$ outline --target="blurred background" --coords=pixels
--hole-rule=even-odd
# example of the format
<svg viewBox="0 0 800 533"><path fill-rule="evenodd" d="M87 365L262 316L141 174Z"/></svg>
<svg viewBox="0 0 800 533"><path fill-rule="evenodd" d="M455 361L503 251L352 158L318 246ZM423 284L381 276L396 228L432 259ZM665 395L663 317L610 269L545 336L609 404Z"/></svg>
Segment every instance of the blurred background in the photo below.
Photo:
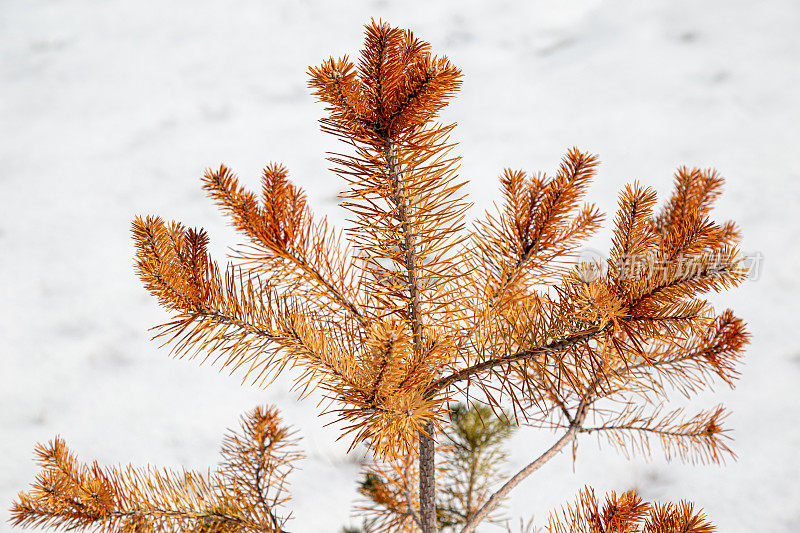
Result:
<svg viewBox="0 0 800 533"><path fill-rule="evenodd" d="M342 225L345 212L335 205L342 184L328 169L324 154L339 147L317 129L322 110L306 89L306 69L331 55L356 54L364 26L373 16L413 30L464 70L464 87L443 118L460 124L455 133L476 216L499 197L497 177L504 167L553 171L571 145L599 154L602 163L590 195L603 211L614 212L617 190L635 178L667 195L677 165L716 167L728 180L716 213L720 219L736 219L744 233L743 251L763 256L760 275L729 294L711 296L718 307L730 306L748 322L753 337L736 390L723 388L692 403L699 410L723 401L733 412L728 420L738 460L725 466L696 466L637 458L630 461L592 437L580 438L576 461L566 452L517 487L507 508L509 518L534 516L539 524L587 483L599 491L637 489L645 499L693 499L725 533L796 532L800 523L800 400L800 342L797 335L800 222L800 4L795 0L599 0L512 2L265 1L1 0L0 13L0 531L12 530L7 522L12 499L34 479L33 445L61 434L83 460L205 469L216 463L222 433L257 403L273 402L300 432L308 457L292 479L292 531L334 532L350 522L361 456L347 453L331 417L318 419L315 398L299 402L284 379L261 391L207 364L170 358L146 330L168 318L141 286L133 269L129 223L136 214L155 214L209 230L215 255L221 260L239 240L199 188L204 168L227 163L248 187L258 187L260 171L269 160L286 163L295 182L306 188L315 211ZM521 429L511 441L512 473L552 443L549 431ZM596 241L607 250L608 231Z"/></svg>

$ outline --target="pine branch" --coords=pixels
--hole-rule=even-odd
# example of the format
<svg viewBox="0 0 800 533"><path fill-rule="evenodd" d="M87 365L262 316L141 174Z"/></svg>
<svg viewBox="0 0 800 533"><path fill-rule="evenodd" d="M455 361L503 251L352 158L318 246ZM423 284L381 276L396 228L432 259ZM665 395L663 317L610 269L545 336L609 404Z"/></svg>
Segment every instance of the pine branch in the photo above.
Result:
<svg viewBox="0 0 800 533"><path fill-rule="evenodd" d="M651 412L644 408L627 409L615 416L614 420L601 426L583 428L582 432L590 433L595 432L604 434L612 445L620 449L628 455L628 450L640 452L646 456L650 455L650 438L656 438L661 442L666 459L671 460L675 455L684 461L706 463L723 463L726 457L736 457L723 440L728 430L722 428L721 423L726 415L722 406L711 411L701 412L689 419L682 419L684 409L680 409L661 415L659 411Z"/></svg>
<svg viewBox="0 0 800 533"><path fill-rule="evenodd" d="M597 157L573 148L566 155L555 178L549 179L535 175L527 179L524 172L506 170L501 179L505 202L498 215L487 214L486 221L477 223L473 237L479 261L473 266L491 281L485 283L489 299L487 303L492 308L514 299L523 285L531 282L538 272L545 272L552 268L559 257L569 254L581 241L592 234L599 226L602 216L593 205L586 205L574 214L580 200L595 172Z"/></svg>
<svg viewBox="0 0 800 533"><path fill-rule="evenodd" d="M606 497L605 505L601 508L593 490L586 486L579 494L574 505L569 505L561 510L561 516L555 513L551 514L547 530L550 533L712 533L716 531L716 527L709 523L702 511L695 512L693 504L687 501L682 501L677 505L670 503L665 504L644 502L635 491L629 491L618 496L614 491Z"/></svg>
<svg viewBox="0 0 800 533"><path fill-rule="evenodd" d="M297 440L290 429L283 425L276 409L271 407L263 408L259 406L241 419L241 433L230 432L224 439L221 454L224 460L221 466L229 491L238 495L239 499L244 499L254 508L259 508L267 516L276 531L280 529L279 520L271 510L289 501L287 477L294 469L294 465L304 455L297 451Z"/></svg>
<svg viewBox="0 0 800 533"><path fill-rule="evenodd" d="M310 295L318 301L328 299L351 314L363 328L367 328L367 320L362 311L353 301L354 290L344 285L348 268L333 231L329 233L325 220L315 224L307 206L304 192L289 182L287 170L282 165L273 164L264 169L263 188L264 206L259 206L255 195L244 190L239 184L236 176L223 166L217 171L207 170L204 179L204 187L212 198L231 216L234 226L248 236L254 243L253 251L243 252L243 257L258 271L269 265L269 271L274 283L276 277L286 284L298 277L297 281L315 286L317 290L311 290ZM293 286L295 293L300 287Z"/></svg>
<svg viewBox="0 0 800 533"><path fill-rule="evenodd" d="M26 527L48 526L63 530L88 529L109 533L119 531L156 531L175 532L192 531L282 533L286 519L275 514L275 508L287 501L285 477L293 468L292 463L303 456L293 449L295 445L289 430L281 425L276 410L259 408L242 418L242 433L230 433L221 452L227 460L220 469L205 474L187 471L171 472L153 468L137 469L130 467L101 468L96 462L90 465L80 463L59 437L47 445L37 445L36 454L42 469L29 493L20 493L12 509L12 524Z"/></svg>
<svg viewBox="0 0 800 533"><path fill-rule="evenodd" d="M555 340L543 346L522 350L518 352L480 362L437 380L429 387L431 394L442 390L458 382L471 379L475 375L497 367L508 365L515 362L529 360L544 354L556 354L574 345L596 337L603 333L604 328L575 334L559 340Z"/></svg>
<svg viewBox="0 0 800 533"><path fill-rule="evenodd" d="M418 273L418 258L415 249L414 237L407 212L406 193L403 184L403 180L394 146L390 141L386 155L389 175L391 182L393 200L397 210L396 217L401 227L402 242L401 247L405 256L405 266L407 273L407 281L414 348L417 356L422 355L423 321L420 303Z"/></svg>
<svg viewBox="0 0 800 533"><path fill-rule="evenodd" d="M644 355L642 362L629 364L608 370L604 394L609 395L629 390L647 398L649 394L664 396L663 380L687 396L711 386L711 377L716 376L732 388L737 377L736 365L749 341L749 337L742 320L734 316L731 310L726 310L712 322L702 335L693 338L679 346L672 342L655 346Z"/></svg>
<svg viewBox="0 0 800 533"><path fill-rule="evenodd" d="M611 253L608 259L610 276L617 279L623 276L630 276L631 261L640 261L652 251L657 242L655 234L652 230L650 217L652 208L656 201L656 192L650 188L642 189L637 181L632 186L628 185L625 190L621 193L619 209L616 221Z"/></svg>

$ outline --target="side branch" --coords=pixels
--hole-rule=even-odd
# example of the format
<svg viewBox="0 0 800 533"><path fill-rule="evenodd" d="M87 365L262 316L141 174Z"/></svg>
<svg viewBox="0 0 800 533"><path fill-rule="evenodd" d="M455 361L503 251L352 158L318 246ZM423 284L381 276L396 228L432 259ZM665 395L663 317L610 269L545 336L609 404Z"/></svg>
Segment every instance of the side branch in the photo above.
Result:
<svg viewBox="0 0 800 533"><path fill-rule="evenodd" d="M322 290L331 300L339 305L352 315L363 329L367 329L368 325L368 321L363 312L355 303L344 294L340 287L338 287L327 277L323 274L319 268L301 255L294 251L276 246L262 240L259 244L279 257L287 261L302 272L308 277L307 281L318 284ZM255 246L254 249L259 250Z"/></svg>
<svg viewBox="0 0 800 533"><path fill-rule="evenodd" d="M38 507L24 500L24 502L13 505L11 522L13 526L29 527L45 526L62 527L69 530L81 527L88 529L92 527L99 529L119 524L124 525L130 520L160 523L163 527L168 524L180 527L191 524L200 524L209 523L255 531L263 530L261 524L251 521L244 517L220 511L210 511L194 512L177 509L166 509L157 507L103 512L99 517L92 516L89 509L74 512ZM267 530L268 533L287 533L278 527ZM78 502L72 501L73 506Z"/></svg>
<svg viewBox="0 0 800 533"><path fill-rule="evenodd" d="M368 322L364 315L358 307L339 290L324 276L320 273L318 269L299 257L293 259L300 267L307 270L319 283L323 285L333 300L337 302L350 312L358 322L361 327L365 329L368 327Z"/></svg>
<svg viewBox="0 0 800 533"><path fill-rule="evenodd" d="M559 340L552 341L545 345L490 359L476 364L439 379L430 386L427 394L431 396L437 392L448 387L454 383L468 379L474 375L490 369L494 367L508 364L519 361L526 360L545 353L556 353L564 350L580 342L593 338L606 330L608 325L600 329L592 330L582 333L571 335Z"/></svg>
<svg viewBox="0 0 800 533"><path fill-rule="evenodd" d="M589 433L606 431L610 432L619 431L636 431L644 433L649 433L664 437L687 438L706 436L708 432L705 428L690 432L683 432L675 430L668 430L630 424L625 424L621 425L613 425L581 428L580 433Z"/></svg>
<svg viewBox="0 0 800 533"><path fill-rule="evenodd" d="M256 324L225 313L215 308L200 305L195 308L194 313L197 316L217 324L228 324L240 329L243 333L261 337L270 342L277 342L278 338L268 330Z"/></svg>

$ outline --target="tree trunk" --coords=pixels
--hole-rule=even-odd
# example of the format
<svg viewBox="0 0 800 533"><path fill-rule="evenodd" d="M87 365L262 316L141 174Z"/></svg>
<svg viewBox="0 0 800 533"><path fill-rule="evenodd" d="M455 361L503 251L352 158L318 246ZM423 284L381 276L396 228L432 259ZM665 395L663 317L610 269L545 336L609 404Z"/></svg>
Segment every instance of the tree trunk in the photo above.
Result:
<svg viewBox="0 0 800 533"><path fill-rule="evenodd" d="M419 495L420 507L420 516L423 533L435 533L437 530L435 500L435 443L433 437L434 425L429 421L421 432L419 432L420 468L420 491Z"/></svg>

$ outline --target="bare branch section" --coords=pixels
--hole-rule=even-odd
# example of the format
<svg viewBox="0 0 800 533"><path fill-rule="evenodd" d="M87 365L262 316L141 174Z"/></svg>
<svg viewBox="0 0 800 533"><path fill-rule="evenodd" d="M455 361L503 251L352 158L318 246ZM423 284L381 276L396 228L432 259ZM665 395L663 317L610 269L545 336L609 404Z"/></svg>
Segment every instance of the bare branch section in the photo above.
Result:
<svg viewBox="0 0 800 533"><path fill-rule="evenodd" d="M588 398L579 405L566 433L560 437L556 443L512 477L498 490L488 500L462 529L460 533L472 533L485 517L501 504L508 495L510 491L526 478L541 467L561 451L565 446L573 441L581 429L581 425L585 419L590 402Z"/></svg>

